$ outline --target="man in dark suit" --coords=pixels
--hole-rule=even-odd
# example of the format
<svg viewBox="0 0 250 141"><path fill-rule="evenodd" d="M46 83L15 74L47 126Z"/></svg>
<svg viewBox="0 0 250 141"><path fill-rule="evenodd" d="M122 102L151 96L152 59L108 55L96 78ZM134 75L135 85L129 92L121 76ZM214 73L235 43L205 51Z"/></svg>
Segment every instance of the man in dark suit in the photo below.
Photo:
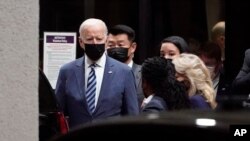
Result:
<svg viewBox="0 0 250 141"><path fill-rule="evenodd" d="M109 56L117 60L126 64L130 67L132 68L133 74L134 72L136 82L138 99L139 105L141 104L144 97L142 90L141 83L141 65L134 63L133 59L134 55L137 45L135 41L135 31L130 27L126 25L114 25L109 31L107 42L107 52Z"/></svg>
<svg viewBox="0 0 250 141"><path fill-rule="evenodd" d="M234 93L245 95L249 95L250 93L250 49L247 49L245 52L245 56L243 65L235 80L233 82L233 87Z"/></svg>
<svg viewBox="0 0 250 141"><path fill-rule="evenodd" d="M107 28L105 23L98 19L86 19L81 25L79 31L80 34L79 39L80 46L85 50L85 56L78 59L63 66L60 70L56 88L56 95L62 107L65 114L69 116L69 124L71 128L94 120L124 115L137 115L139 111L136 92L136 87L132 70L126 65L105 55L105 44L107 37Z"/></svg>

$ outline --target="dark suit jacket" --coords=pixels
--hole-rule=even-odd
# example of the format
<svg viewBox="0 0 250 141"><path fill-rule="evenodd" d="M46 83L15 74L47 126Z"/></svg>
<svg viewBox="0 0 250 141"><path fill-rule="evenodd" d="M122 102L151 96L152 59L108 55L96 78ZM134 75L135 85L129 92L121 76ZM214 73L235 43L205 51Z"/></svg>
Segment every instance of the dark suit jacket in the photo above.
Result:
<svg viewBox="0 0 250 141"><path fill-rule="evenodd" d="M166 111L168 108L166 103L164 99L158 96L153 96L153 97L150 102L143 107L142 107L141 111L144 112L148 112L152 113L155 112Z"/></svg>
<svg viewBox="0 0 250 141"><path fill-rule="evenodd" d="M134 74L136 83L137 91L138 100L138 104L141 105L144 98L144 96L142 88L141 72L141 65L140 65L133 63L132 68L132 70Z"/></svg>
<svg viewBox="0 0 250 141"><path fill-rule="evenodd" d="M245 52L245 56L243 65L235 80L233 82L233 87L234 93L247 95L250 94L250 49L247 49Z"/></svg>
<svg viewBox="0 0 250 141"><path fill-rule="evenodd" d="M63 66L60 70L56 88L56 95L58 100L62 107L65 114L69 116L69 123L70 127L82 124L94 120L123 115L136 115L139 113L138 100L137 102L136 88L133 74L131 70L128 66L113 59L107 56L101 88L99 98L94 112L91 116L86 102L85 93L85 80L84 57L78 59Z"/></svg>
<svg viewBox="0 0 250 141"><path fill-rule="evenodd" d="M190 97L191 108L194 109L203 110L207 110L211 109L210 105L208 104L203 96L199 94L197 94L195 95Z"/></svg>

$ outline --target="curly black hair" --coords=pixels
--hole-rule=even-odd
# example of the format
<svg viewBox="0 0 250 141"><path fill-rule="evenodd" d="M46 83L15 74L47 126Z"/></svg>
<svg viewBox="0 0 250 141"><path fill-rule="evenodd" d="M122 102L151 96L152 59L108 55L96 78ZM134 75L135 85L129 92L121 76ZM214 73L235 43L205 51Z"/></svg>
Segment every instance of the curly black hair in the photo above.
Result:
<svg viewBox="0 0 250 141"><path fill-rule="evenodd" d="M149 85L151 86L152 90L155 94L156 95L163 98L166 102L169 110L187 109L190 108L190 102L184 85L178 81L177 80L175 76L176 71L174 66L172 62L172 60L163 58L164 57L154 57L146 59L142 65L142 79L146 80Z"/></svg>

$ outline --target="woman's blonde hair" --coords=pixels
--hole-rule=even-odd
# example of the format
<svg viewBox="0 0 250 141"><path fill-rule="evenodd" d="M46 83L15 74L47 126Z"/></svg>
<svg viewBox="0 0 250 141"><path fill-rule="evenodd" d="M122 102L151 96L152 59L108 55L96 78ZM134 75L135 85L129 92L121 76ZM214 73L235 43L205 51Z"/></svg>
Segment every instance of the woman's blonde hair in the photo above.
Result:
<svg viewBox="0 0 250 141"><path fill-rule="evenodd" d="M209 71L206 67L202 60L197 56L193 54L184 53L180 54L180 56L172 60L174 65L175 65L176 72L181 75L186 77L188 80L190 84L188 91L189 96L192 96L200 92L209 103L212 108L214 108L216 107L215 96L215 92L213 88L212 82Z"/></svg>

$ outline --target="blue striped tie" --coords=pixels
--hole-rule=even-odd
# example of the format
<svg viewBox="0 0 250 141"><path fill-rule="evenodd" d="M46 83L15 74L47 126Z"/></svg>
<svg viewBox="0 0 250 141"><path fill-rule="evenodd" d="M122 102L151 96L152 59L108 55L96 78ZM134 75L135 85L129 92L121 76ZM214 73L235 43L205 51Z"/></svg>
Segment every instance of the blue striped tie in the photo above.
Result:
<svg viewBox="0 0 250 141"><path fill-rule="evenodd" d="M96 78L95 71L94 69L96 65L94 64L92 64L91 66L90 64L91 70L88 77L87 83L86 98L87 103L89 107L89 112L90 110L91 114L94 112L95 108L95 102L96 86Z"/></svg>

